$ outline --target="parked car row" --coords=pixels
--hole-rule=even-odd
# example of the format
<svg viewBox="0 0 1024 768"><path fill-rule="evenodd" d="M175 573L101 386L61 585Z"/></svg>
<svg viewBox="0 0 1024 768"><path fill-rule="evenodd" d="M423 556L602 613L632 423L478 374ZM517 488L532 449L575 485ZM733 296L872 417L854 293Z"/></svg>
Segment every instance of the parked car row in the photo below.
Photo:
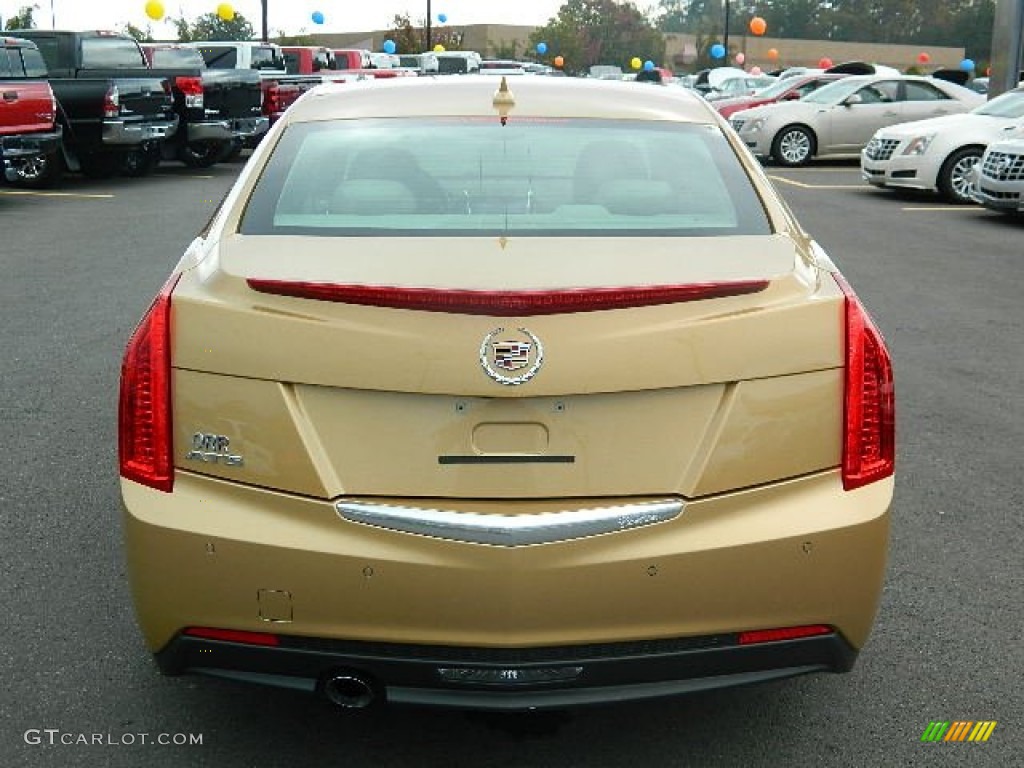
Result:
<svg viewBox="0 0 1024 768"><path fill-rule="evenodd" d="M176 159L196 167L208 166L258 141L269 127L273 99L266 98L270 82L248 67L230 72L209 70L200 52L185 45L153 44L143 49L133 37L108 31L19 30L18 37L2 37L0 80L5 108L0 113L0 155L8 182L35 188L54 185L66 169L101 178L119 173L131 176L147 175L161 160Z"/></svg>

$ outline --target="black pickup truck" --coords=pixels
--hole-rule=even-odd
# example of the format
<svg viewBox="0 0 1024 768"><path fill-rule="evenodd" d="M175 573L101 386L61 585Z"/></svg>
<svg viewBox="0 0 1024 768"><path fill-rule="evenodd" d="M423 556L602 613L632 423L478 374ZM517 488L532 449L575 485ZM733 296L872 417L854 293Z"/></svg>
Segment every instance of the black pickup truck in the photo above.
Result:
<svg viewBox="0 0 1024 768"><path fill-rule="evenodd" d="M49 81L57 100L59 122L63 130L64 159L69 168L94 176L109 176L120 170L129 175L143 175L159 162L163 142L176 132L178 124L169 77L149 67L137 42L131 37L117 33L90 31L85 32L31 29L18 31L18 36L36 43L47 65Z"/></svg>
<svg viewBox="0 0 1024 768"><path fill-rule="evenodd" d="M201 53L195 48L172 43L142 43L142 49L151 66L159 72L179 72L172 81L176 110L181 121L178 133L165 144L165 157L175 157L190 167L206 167L228 156L236 146L256 143L268 129L270 120L262 114L263 97L260 73L254 70L208 69Z"/></svg>

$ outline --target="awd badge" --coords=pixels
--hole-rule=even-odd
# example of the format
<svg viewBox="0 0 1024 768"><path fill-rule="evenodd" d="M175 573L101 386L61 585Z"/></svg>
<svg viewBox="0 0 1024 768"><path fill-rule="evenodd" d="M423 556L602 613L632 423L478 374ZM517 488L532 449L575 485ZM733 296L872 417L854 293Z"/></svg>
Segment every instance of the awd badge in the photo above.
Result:
<svg viewBox="0 0 1024 768"><path fill-rule="evenodd" d="M485 336L479 351L479 358L481 366L487 375L500 384L510 386L520 385L532 379L542 366L544 359L543 345L535 335L525 328L520 328L506 334L506 328L497 328ZM521 372L516 375L505 375L502 371L510 373Z"/></svg>
<svg viewBox="0 0 1024 768"><path fill-rule="evenodd" d="M230 439L226 436L199 432L195 432L192 437L192 449L185 456L186 460L199 461L209 463L220 463L227 466L243 466L243 456L229 452Z"/></svg>

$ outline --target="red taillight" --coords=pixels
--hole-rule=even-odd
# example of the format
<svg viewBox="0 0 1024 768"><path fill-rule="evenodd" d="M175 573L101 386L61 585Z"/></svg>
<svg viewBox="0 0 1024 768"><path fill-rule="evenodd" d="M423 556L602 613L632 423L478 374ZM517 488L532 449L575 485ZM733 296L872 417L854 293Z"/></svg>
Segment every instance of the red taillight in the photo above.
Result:
<svg viewBox="0 0 1024 768"><path fill-rule="evenodd" d="M265 293L318 300L389 308L502 317L530 316L585 312L659 305L748 294L765 290L769 281L742 281L680 285L535 291L483 291L317 283L248 279L247 283L254 290Z"/></svg>
<svg viewBox="0 0 1024 768"><path fill-rule="evenodd" d="M201 77L195 76L177 76L175 79L175 87L183 93L186 108L202 108L204 105L204 91Z"/></svg>
<svg viewBox="0 0 1024 768"><path fill-rule="evenodd" d="M851 490L893 475L895 460L895 415L894 384L890 357L883 337L845 279L836 273L837 282L845 294L845 361L842 477L844 490Z"/></svg>
<svg viewBox="0 0 1024 768"><path fill-rule="evenodd" d="M824 625L809 625L794 627L748 631L739 633L738 644L746 645L797 639L828 634L833 631L831 627Z"/></svg>
<svg viewBox="0 0 1024 768"><path fill-rule="evenodd" d="M184 635L206 639L255 645L270 646L276 646L280 643L278 636L268 633L201 627L190 627L183 630Z"/></svg>
<svg viewBox="0 0 1024 768"><path fill-rule="evenodd" d="M162 288L134 332L126 348L122 364L119 403L119 463L121 476L161 491L171 492L174 480L171 405L170 315L171 311L171 295L180 275L173 275Z"/></svg>
<svg viewBox="0 0 1024 768"><path fill-rule="evenodd" d="M279 89L276 82L272 82L264 89L263 110L263 114L270 116L280 111L280 106Z"/></svg>
<svg viewBox="0 0 1024 768"><path fill-rule="evenodd" d="M119 92L116 85L111 85L106 92L104 99L104 118L116 118L120 112Z"/></svg>

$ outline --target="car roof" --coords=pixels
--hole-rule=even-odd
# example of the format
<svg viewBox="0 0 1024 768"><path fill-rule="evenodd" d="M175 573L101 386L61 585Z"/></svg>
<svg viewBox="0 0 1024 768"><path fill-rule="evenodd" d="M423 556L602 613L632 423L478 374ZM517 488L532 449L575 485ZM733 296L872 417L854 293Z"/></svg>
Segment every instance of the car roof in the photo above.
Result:
<svg viewBox="0 0 1024 768"><path fill-rule="evenodd" d="M466 75L457 77L435 77L403 78L387 82L349 83L341 86L328 84L318 87L290 107L284 118L291 122L301 122L348 118L431 116L471 116L492 117L497 114L493 101L499 83L493 75ZM508 86L514 103L510 111L511 119L517 116L659 120L694 123L718 124L718 113L698 95L683 89L660 89L638 88L632 83L591 79L537 77L533 78L512 78Z"/></svg>

